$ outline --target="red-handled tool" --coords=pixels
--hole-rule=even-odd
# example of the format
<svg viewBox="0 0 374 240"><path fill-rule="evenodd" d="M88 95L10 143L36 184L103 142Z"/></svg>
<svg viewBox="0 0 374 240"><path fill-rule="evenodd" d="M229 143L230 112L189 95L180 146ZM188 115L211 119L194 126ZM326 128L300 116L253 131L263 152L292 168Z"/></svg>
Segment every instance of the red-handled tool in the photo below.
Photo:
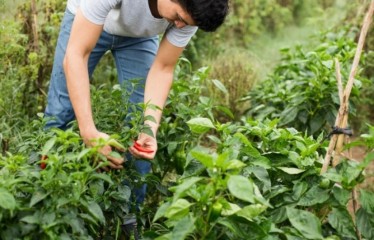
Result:
<svg viewBox="0 0 374 240"><path fill-rule="evenodd" d="M141 152L148 153L152 153L155 151L148 149L144 148L139 144L135 141L134 144L134 148L139 151Z"/></svg>

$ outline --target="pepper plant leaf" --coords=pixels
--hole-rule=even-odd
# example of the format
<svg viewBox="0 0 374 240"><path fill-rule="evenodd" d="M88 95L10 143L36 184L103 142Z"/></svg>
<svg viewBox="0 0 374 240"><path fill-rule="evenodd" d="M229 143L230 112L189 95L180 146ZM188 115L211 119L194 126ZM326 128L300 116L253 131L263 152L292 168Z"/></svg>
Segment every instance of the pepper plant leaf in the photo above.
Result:
<svg viewBox="0 0 374 240"><path fill-rule="evenodd" d="M1 208L11 210L15 209L16 205L16 202L14 197L10 192L3 188L0 188L0 206Z"/></svg>
<svg viewBox="0 0 374 240"><path fill-rule="evenodd" d="M232 195L242 200L253 203L255 202L253 182L246 178L242 176L238 175L234 175L229 177L229 179L227 183L228 188Z"/></svg>
<svg viewBox="0 0 374 240"><path fill-rule="evenodd" d="M320 220L313 214L307 211L297 209L288 207L287 210L287 215L289 220L294 228L295 228L307 239L323 239Z"/></svg>
<svg viewBox="0 0 374 240"><path fill-rule="evenodd" d="M331 212L328 216L328 221L333 228L336 229L340 236L344 238L355 239L357 239L355 231L354 224L350 215L347 209L339 208L333 208Z"/></svg>
<svg viewBox="0 0 374 240"><path fill-rule="evenodd" d="M200 134L201 134L205 133L211 129L215 129L215 127L210 119L206 118L194 118L190 120L187 123L193 133Z"/></svg>

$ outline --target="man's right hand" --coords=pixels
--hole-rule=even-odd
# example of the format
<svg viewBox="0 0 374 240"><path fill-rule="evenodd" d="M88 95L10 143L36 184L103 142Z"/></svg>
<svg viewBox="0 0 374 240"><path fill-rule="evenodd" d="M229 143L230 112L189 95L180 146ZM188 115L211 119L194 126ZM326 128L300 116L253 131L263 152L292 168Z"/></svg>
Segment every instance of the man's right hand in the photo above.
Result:
<svg viewBox="0 0 374 240"><path fill-rule="evenodd" d="M125 160L121 157L122 158L115 157L111 155L112 151L112 147L108 145L106 145L99 150L99 152L107 158L109 162L109 166L113 169L123 169L122 163L123 164ZM106 140L110 138L109 137L108 135L102 132L97 131L83 136L82 136L84 143L88 146L95 146L97 142L98 139L102 139ZM115 146L116 149L122 152L126 151L122 148L117 146Z"/></svg>

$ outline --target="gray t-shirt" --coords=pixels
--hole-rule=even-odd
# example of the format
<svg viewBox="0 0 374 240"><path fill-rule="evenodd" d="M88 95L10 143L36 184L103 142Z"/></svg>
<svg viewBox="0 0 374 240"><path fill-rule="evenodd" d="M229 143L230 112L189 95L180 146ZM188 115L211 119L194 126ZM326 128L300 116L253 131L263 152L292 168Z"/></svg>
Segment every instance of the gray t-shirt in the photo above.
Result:
<svg viewBox="0 0 374 240"><path fill-rule="evenodd" d="M149 37L161 34L165 34L170 43L178 47L182 47L186 46L191 38L197 30L197 26L186 26L179 29L164 19L155 18L151 13L148 2L148 0L68 0L67 7L74 15L79 7L80 8L84 16L93 23L100 25L104 25L104 31L115 35L131 37Z"/></svg>

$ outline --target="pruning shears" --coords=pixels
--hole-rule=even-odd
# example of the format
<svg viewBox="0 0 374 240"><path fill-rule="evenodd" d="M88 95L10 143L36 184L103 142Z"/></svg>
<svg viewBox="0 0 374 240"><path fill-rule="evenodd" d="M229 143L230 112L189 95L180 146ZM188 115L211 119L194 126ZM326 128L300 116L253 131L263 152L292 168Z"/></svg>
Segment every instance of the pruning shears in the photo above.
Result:
<svg viewBox="0 0 374 240"><path fill-rule="evenodd" d="M134 144L134 148L139 151L141 152L148 153L153 153L154 151L149 149L143 148L140 144L135 141Z"/></svg>

